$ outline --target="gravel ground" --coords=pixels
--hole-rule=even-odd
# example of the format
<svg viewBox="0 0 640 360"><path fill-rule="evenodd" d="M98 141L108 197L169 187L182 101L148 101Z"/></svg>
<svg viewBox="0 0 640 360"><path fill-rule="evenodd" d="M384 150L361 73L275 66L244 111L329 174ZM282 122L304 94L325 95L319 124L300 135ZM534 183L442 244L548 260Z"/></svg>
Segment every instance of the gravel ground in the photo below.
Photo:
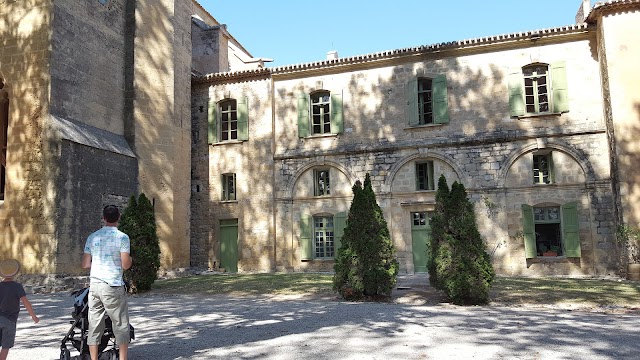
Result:
<svg viewBox="0 0 640 360"><path fill-rule="evenodd" d="M461 307L438 303L427 303L421 296L423 279L412 275L399 278L399 286L405 289L394 291L394 301L389 303L349 303L333 298L312 298L291 296L238 298L229 296L195 297L154 294L130 297L131 322L136 327L136 338L131 344L130 359L293 359L582 359L638 359L640 313L610 313L578 310L498 306ZM25 310L21 311L15 347L9 353L9 360L37 359L41 360L58 359L60 342L70 327L72 300L67 294L28 295L41 319L40 324L33 324Z"/></svg>

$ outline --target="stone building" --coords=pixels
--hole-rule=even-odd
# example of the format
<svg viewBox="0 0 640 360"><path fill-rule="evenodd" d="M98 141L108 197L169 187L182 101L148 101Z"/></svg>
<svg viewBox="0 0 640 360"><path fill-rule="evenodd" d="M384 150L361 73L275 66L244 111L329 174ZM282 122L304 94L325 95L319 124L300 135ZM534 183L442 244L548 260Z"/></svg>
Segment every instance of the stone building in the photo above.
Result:
<svg viewBox="0 0 640 360"><path fill-rule="evenodd" d="M115 203L124 207L132 194L145 193L154 203L164 268L188 267L190 263L190 168L191 150L190 91L192 74L249 69L262 66L263 60L254 58L206 11L194 0L0 0L0 118L2 126L2 163L0 205L0 252L2 258L15 257L23 263L23 273L83 274L79 261L86 236L101 226L101 210L105 204Z"/></svg>
<svg viewBox="0 0 640 360"><path fill-rule="evenodd" d="M640 77L633 68L639 58L640 0L616 0L592 6L585 0L580 6L574 25L341 58L332 53L325 61L272 68L213 73L194 77L192 91L192 195L191 264L234 271L331 271L351 200L353 183L370 172L377 197L389 225L403 272L424 271L430 212L434 210L436 181L442 173L451 185L455 180L464 184L476 206L478 224L498 273L516 275L610 275L620 273L620 252L614 239L617 226L624 223L638 226L637 139L640 114L640 93L635 85Z"/></svg>

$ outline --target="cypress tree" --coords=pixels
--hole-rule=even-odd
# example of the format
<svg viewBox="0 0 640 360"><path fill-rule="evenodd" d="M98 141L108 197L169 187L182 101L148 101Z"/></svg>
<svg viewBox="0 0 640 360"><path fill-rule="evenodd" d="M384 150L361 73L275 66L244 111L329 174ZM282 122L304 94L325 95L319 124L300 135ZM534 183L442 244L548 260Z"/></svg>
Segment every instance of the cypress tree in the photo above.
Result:
<svg viewBox="0 0 640 360"><path fill-rule="evenodd" d="M129 284L131 292L136 293L150 290L153 283L157 278L157 274L160 266L160 252L159 241L156 231L156 225L153 207L150 201L144 194L140 194L137 201L134 195L132 195L119 223L119 229L129 236L131 245L131 255L133 259L132 267L124 272L124 278Z"/></svg>
<svg viewBox="0 0 640 360"><path fill-rule="evenodd" d="M352 188L354 195L342 241L342 245L338 252L334 269L335 273L333 287L343 298L351 300L365 297L390 296L393 288L396 283L399 264L395 256L395 251L386 222L381 209L377 203L372 187L369 174L365 176L364 189L358 180Z"/></svg>

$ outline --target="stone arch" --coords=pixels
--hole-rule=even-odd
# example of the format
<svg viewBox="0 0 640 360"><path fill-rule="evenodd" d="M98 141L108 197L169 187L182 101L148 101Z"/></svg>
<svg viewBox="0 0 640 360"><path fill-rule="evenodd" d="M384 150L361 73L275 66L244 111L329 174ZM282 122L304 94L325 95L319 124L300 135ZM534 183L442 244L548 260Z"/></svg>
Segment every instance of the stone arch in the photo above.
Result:
<svg viewBox="0 0 640 360"><path fill-rule="evenodd" d="M452 167L458 178L467 187L470 183L470 179L466 176L464 172L455 162L453 158L443 153L436 151L423 149L412 154L406 156L395 163L393 167L389 171L389 175L386 179L384 185L384 189L389 192L391 192L391 188L394 180L399 170L406 164L417 159L433 158L442 161ZM437 179L435 179L435 180L437 184Z"/></svg>
<svg viewBox="0 0 640 360"><path fill-rule="evenodd" d="M498 179L498 187L505 187L510 169L517 160L527 153L540 149L546 149L557 150L565 153L574 159L582 169L586 182L596 181L595 172L589 161L585 157L581 155L574 149L565 144L537 139L535 139L524 146L512 152L512 153L505 162Z"/></svg>
<svg viewBox="0 0 640 360"><path fill-rule="evenodd" d="M354 184L357 179L358 179L348 168L341 164L334 161L326 160L313 160L299 168L289 181L286 186L285 192L287 199L293 199L295 187L300 177L307 171L312 168L322 166L327 166L335 168L341 172L349 179L351 184Z"/></svg>

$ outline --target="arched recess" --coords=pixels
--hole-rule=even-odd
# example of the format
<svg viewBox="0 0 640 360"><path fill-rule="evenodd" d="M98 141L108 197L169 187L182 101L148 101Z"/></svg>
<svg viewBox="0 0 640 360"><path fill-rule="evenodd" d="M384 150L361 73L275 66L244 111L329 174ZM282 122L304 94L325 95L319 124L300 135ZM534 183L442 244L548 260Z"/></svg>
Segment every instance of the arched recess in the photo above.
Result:
<svg viewBox="0 0 640 360"><path fill-rule="evenodd" d="M498 178L498 187L505 187L508 179L509 173L514 163L524 155L530 152L538 150L554 150L563 152L571 157L579 165L583 172L586 182L591 182L596 181L596 177L595 172L590 162L582 156L574 149L564 144L547 141L542 144L537 140L533 140L524 146L514 151L505 162L505 166L502 168L500 176Z"/></svg>
<svg viewBox="0 0 640 360"><path fill-rule="evenodd" d="M470 184L470 179L465 174L463 170L457 165L452 157L440 152L431 150L427 151L422 150L411 154L396 162L389 172L389 176L385 179L384 188L387 191L391 192L393 182L400 169L409 162L421 159L437 159L447 164L453 169L457 176L459 181L467 186ZM437 183L439 176L436 176L435 182Z"/></svg>
<svg viewBox="0 0 640 360"><path fill-rule="evenodd" d="M344 174L349 180L352 186L358 178L347 168L343 165L339 163L333 161L321 160L313 160L305 165L298 169L294 175L289 181L286 186L285 193L287 199L293 199L295 187L298 181L303 174L310 169L317 167L332 167L338 170Z"/></svg>

